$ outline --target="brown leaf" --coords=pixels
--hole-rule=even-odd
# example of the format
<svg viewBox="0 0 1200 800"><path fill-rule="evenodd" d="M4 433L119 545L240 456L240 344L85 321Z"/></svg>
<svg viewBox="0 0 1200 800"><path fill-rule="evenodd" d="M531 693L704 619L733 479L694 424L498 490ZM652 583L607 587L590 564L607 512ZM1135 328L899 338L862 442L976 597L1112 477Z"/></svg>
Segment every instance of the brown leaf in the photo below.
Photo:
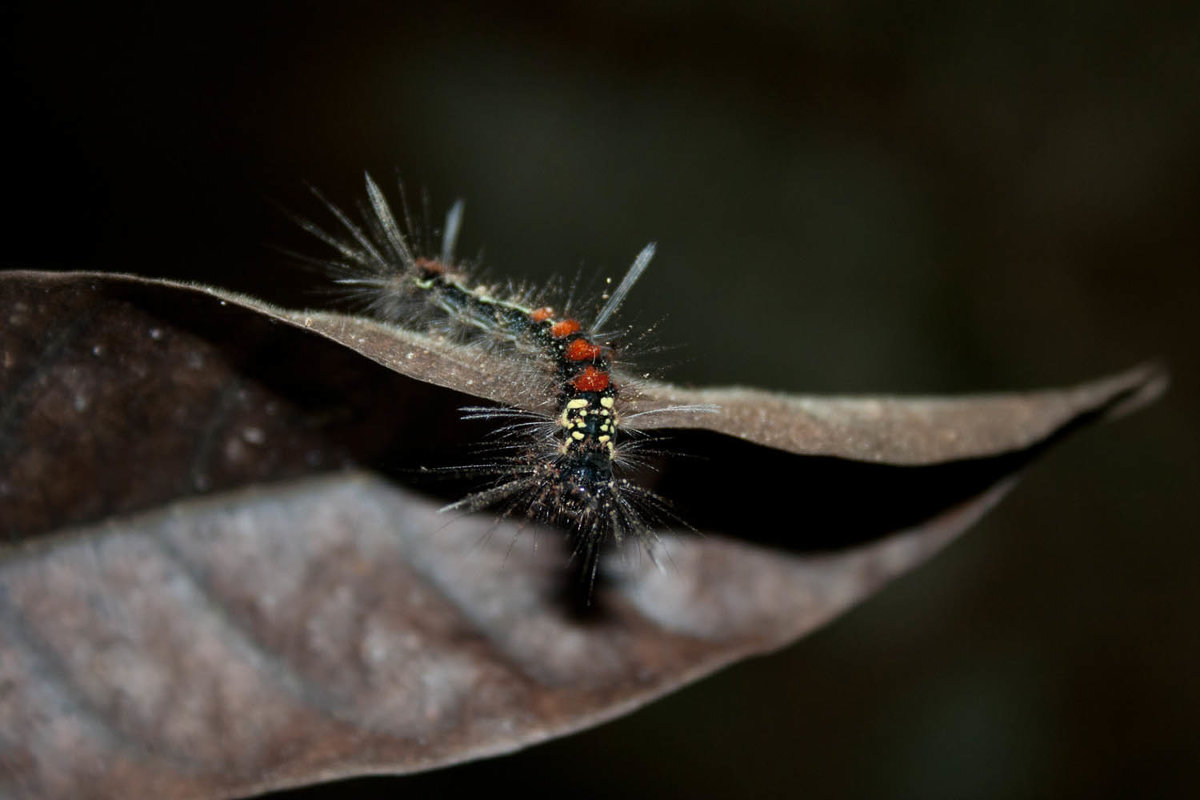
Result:
<svg viewBox="0 0 1200 800"><path fill-rule="evenodd" d="M1163 374L1150 366L1070 390L948 400L794 398L742 389L695 392L652 383L641 388L641 408L700 401L720 403L720 413L652 417L671 441L656 485L705 536L664 534L660 570L631 548L608 555L595 606L585 615L569 603L561 536L484 517L448 517L406 486L416 467L479 435L456 418L465 393L510 404L523 400L488 365L457 346L344 315L286 311L218 291L108 275L11 273L0 276L0 516L9 542L0 569L0 793L21 797L211 797L235 795L360 773L413 771L508 751L615 717L736 659L786 645L918 563L984 513L1013 483L1010 476L1045 445L1085 420L1131 409L1162 391ZM376 470L320 474L354 463Z"/></svg>

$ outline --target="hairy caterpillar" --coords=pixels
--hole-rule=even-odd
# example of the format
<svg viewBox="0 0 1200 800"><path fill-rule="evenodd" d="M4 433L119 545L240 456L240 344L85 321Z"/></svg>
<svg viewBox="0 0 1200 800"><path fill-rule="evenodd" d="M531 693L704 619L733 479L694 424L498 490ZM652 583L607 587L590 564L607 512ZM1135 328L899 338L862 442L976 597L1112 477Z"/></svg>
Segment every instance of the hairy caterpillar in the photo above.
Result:
<svg viewBox="0 0 1200 800"><path fill-rule="evenodd" d="M341 288L363 301L369 313L390 324L435 329L466 340L480 358L491 358L515 380L526 381L540 399L539 410L507 407L468 407L463 418L497 420L495 460L452 469L488 476L488 485L447 506L445 510L477 511L494 506L507 516L519 516L568 530L592 580L595 576L598 552L606 543L637 539L649 550L655 528L679 522L664 499L624 475L639 462L639 443L631 438L639 414L622 414L622 388L613 375L615 333L605 330L656 252L654 243L648 244L588 323L537 300L532 292L473 283L468 266L455 253L463 212L462 201L453 204L446 216L438 250L427 247L406 211L402 228L382 192L368 174L366 181L368 203L361 207L361 224L317 193L341 226L335 235L304 219L299 224L337 251L336 257L323 262ZM665 408L643 413L684 410L707 411L710 407Z"/></svg>

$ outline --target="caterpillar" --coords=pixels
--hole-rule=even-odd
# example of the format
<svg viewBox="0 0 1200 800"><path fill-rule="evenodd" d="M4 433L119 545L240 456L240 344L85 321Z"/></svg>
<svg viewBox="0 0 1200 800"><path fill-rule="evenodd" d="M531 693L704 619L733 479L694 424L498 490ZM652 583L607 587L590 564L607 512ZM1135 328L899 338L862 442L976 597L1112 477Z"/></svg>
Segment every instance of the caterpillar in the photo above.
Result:
<svg viewBox="0 0 1200 800"><path fill-rule="evenodd" d="M639 442L635 440L637 414L623 414L622 386L613 375L616 335L606 329L655 255L655 243L646 245L588 323L540 301L529 291L474 283L470 265L457 259L456 247L463 216L463 201L456 201L446 214L439 248L434 252L413 224L405 202L402 228L383 193L368 173L365 178L368 203L360 206L361 224L314 189L341 227L336 235L303 218L298 222L337 253L323 262L340 288L361 300L371 315L388 324L434 328L466 340L481 357L502 359L517 380L528 381L540 400L538 409L474 406L463 409L464 419L498 420L496 458L486 463L449 468L456 472L470 471L488 477L488 484L442 510L471 512L497 507L504 516L519 516L568 531L590 582L595 580L599 552L606 544L639 540L653 559L654 528L681 524L667 501L625 475L641 463ZM643 412L710 411L711 407L675 407Z"/></svg>

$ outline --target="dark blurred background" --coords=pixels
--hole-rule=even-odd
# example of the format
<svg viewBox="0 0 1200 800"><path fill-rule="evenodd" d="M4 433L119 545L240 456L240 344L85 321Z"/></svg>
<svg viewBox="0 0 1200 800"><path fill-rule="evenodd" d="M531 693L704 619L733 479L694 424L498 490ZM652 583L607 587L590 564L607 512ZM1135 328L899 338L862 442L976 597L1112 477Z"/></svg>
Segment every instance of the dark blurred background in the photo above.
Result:
<svg viewBox="0 0 1200 800"><path fill-rule="evenodd" d="M781 654L739 665L610 725L508 757L415 777L363 779L290 797L418 796L478 790L581 797L1180 797L1200 793L1200 539L1200 425L1196 359L1200 330L1200 10L1196 3L783 3L371 3L347 2L218 5L5 3L3 19L4 267L103 269L202 280L282 298L301 296L314 282L270 247L318 252L279 208L320 215L304 181L349 205L361 196L361 171L428 190L439 209L459 195L467 198L466 252L482 247L496 273L540 280L551 274L619 274L643 244L656 239L660 255L628 304L637 319L659 323L659 340L681 346L653 365L678 382L754 384L794 392L955 392L1068 384L1162 356L1175 374L1166 401L1131 419L1078 435L1033 468L1014 495L961 542L841 620Z"/></svg>

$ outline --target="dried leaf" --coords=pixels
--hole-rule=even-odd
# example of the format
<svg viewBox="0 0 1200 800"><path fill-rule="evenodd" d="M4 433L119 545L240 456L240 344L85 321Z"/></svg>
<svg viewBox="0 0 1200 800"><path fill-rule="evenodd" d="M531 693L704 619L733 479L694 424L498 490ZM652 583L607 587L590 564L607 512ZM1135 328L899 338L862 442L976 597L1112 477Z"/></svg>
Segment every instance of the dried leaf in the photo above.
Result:
<svg viewBox="0 0 1200 800"><path fill-rule="evenodd" d="M215 290L109 275L0 274L0 518L9 543L0 565L0 792L12 797L219 797L369 772L407 772L508 751L615 717L738 658L786 645L915 565L983 514L1011 486L1013 473L1048 443L1085 420L1129 410L1162 391L1162 373L1150 366L1069 390L947 400L794 398L741 389L695 392L654 384L641 388L642 409L678 402L718 402L721 413L657 418L672 443L657 486L705 536L663 535L661 570L630 549L608 555L595 605L585 614L571 604L561 536L480 517L437 516L438 503L406 488L412 468L477 435L456 419L463 392L501 402L520 402L505 382L455 346L352 317L282 310ZM777 504L803 491L803 515Z"/></svg>

